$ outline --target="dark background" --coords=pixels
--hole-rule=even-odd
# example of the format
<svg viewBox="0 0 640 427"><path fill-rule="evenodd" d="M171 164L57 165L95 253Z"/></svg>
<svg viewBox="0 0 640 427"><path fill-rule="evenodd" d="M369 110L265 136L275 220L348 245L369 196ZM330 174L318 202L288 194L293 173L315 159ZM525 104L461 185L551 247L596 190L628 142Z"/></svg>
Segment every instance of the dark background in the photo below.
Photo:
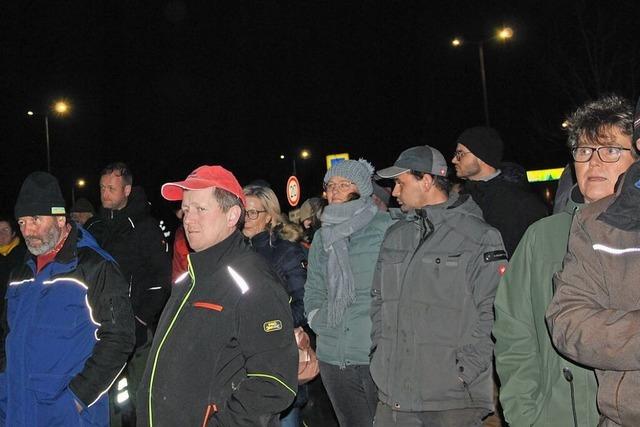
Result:
<svg viewBox="0 0 640 427"><path fill-rule="evenodd" d="M293 164L289 156L304 148L312 151L311 159L296 161L304 199L319 192L327 154L349 152L352 158L367 157L378 169L390 165L404 148L425 143L437 147L450 159L459 132L484 122L477 48L471 44L455 49L449 44L454 35L477 41L484 39L490 121L502 134L506 144L505 158L531 169L563 166L568 158L560 122L575 106L600 94L615 91L635 100L640 92L640 3L636 0L602 1L368 1L232 1L44 1L4 1L0 14L3 66L0 73L2 149L0 200L4 209L12 210L22 179L31 171L47 169L43 116L27 117L26 110L46 112L57 98L65 98L73 105L70 116L50 118L51 164L69 201L74 180L82 176L89 186L75 192L97 203L99 171L108 161L125 160L133 169L136 183L144 186L152 202L161 207L159 184L183 178L200 164L221 164L234 172L243 185L256 178L268 179L281 197ZM488 40L502 24L512 26L516 36L505 43Z"/></svg>

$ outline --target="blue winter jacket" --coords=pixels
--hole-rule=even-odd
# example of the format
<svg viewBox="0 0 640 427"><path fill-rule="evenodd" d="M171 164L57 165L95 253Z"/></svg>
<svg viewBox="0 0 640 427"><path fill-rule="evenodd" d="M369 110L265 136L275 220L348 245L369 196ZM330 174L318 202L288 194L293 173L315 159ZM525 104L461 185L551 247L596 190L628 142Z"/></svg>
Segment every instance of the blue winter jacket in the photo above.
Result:
<svg viewBox="0 0 640 427"><path fill-rule="evenodd" d="M108 390L124 366L134 344L134 325L127 284L112 258L99 247L91 235L82 229L74 226L55 259L36 273L36 257L29 257L23 265L12 272L2 312L0 356L0 425L13 427L28 426L109 426ZM83 408L79 413L76 403Z"/></svg>

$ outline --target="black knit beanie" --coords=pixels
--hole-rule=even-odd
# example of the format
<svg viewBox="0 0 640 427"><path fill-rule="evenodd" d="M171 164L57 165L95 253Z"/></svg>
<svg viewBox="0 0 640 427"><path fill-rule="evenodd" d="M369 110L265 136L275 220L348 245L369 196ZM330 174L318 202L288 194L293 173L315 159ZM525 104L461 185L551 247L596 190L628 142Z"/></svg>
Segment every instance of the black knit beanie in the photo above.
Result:
<svg viewBox="0 0 640 427"><path fill-rule="evenodd" d="M503 151L503 142L499 134L495 129L488 127L476 127L465 130L459 137L457 143L464 145L469 151L489 165L497 169L502 161Z"/></svg>
<svg viewBox="0 0 640 427"><path fill-rule="evenodd" d="M38 171L30 174L23 183L18 196L15 207L15 217L18 218L26 216L43 216L66 215L65 202L57 179L52 175L46 172Z"/></svg>

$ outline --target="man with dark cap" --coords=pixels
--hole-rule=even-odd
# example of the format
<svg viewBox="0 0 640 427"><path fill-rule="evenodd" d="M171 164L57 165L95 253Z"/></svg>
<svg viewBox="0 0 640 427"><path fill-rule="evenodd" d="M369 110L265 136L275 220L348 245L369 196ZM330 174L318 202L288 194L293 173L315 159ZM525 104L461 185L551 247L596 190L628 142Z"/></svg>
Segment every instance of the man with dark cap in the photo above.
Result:
<svg viewBox="0 0 640 427"><path fill-rule="evenodd" d="M123 368L134 344L134 325L127 284L111 256L99 247L93 237L65 217L65 205L57 179L46 172L34 172L24 180L15 207L15 215L31 256L11 274L0 325L0 370L0 425L15 426L74 426L89 425L107 427L109 423L108 391Z"/></svg>
<svg viewBox="0 0 640 427"><path fill-rule="evenodd" d="M85 198L80 198L75 201L70 210L70 218L92 234L99 243L103 239L104 227L105 226L104 221L100 216L95 215L95 211L93 206L90 201Z"/></svg>
<svg viewBox="0 0 640 427"><path fill-rule="evenodd" d="M292 316L284 286L264 259L248 245L240 231L245 215L245 197L241 186L231 172L219 166L200 166L183 181L163 184L161 192L166 200L182 202L183 222L187 239L194 252L188 255L189 270L174 285L170 300L162 313L138 396L137 419L139 426L279 426L279 414L293 402L297 387L298 352L294 337Z"/></svg>
<svg viewBox="0 0 640 427"><path fill-rule="evenodd" d="M563 262L563 269L554 276L555 293L546 313L546 321L554 344L560 353L580 364L595 369L598 382L597 404L601 415L598 426L640 426L640 333L639 289L640 262L640 161L636 160L619 180L614 194L600 199L581 209L573 218L567 253ZM610 156L628 156L631 150L640 151L640 99L635 112L631 148L616 144L596 147L582 147L578 155L601 156L602 161L612 160ZM629 137L619 132L618 139ZM602 186L601 176L596 182Z"/></svg>
<svg viewBox="0 0 640 427"><path fill-rule="evenodd" d="M394 212L401 220L389 228L382 244L372 285L372 339L371 374L378 388L379 402L375 418L375 427L398 426L439 426L478 427L493 408L491 330L493 322L493 300L500 276L506 269L506 256L500 234L482 219L481 211L471 197L450 191L446 161L439 151L429 146L416 146L402 152L393 166L378 171L379 176L396 180L393 192L403 212Z"/></svg>
<svg viewBox="0 0 640 427"><path fill-rule="evenodd" d="M547 215L547 209L539 198L516 183L510 181L503 176L500 169L503 153L503 141L495 129L487 127L476 127L465 130L459 137L452 161L455 167L458 178L465 180L461 193L470 194L482 211L485 221L490 225L498 229L502 236L508 255L511 256L522 236L530 224Z"/></svg>

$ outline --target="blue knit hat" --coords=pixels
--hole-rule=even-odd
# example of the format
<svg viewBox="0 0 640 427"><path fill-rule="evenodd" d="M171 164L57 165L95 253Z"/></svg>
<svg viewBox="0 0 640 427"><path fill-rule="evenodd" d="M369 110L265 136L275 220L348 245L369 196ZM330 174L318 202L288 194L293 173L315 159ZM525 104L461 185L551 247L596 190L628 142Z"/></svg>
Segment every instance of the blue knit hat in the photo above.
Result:
<svg viewBox="0 0 640 427"><path fill-rule="evenodd" d="M374 170L373 166L367 161L363 159L357 160L345 160L331 167L325 175L323 183L327 184L330 178L334 176L341 176L354 183L357 187L361 197L367 197L371 196L373 192L372 181L372 177Z"/></svg>

